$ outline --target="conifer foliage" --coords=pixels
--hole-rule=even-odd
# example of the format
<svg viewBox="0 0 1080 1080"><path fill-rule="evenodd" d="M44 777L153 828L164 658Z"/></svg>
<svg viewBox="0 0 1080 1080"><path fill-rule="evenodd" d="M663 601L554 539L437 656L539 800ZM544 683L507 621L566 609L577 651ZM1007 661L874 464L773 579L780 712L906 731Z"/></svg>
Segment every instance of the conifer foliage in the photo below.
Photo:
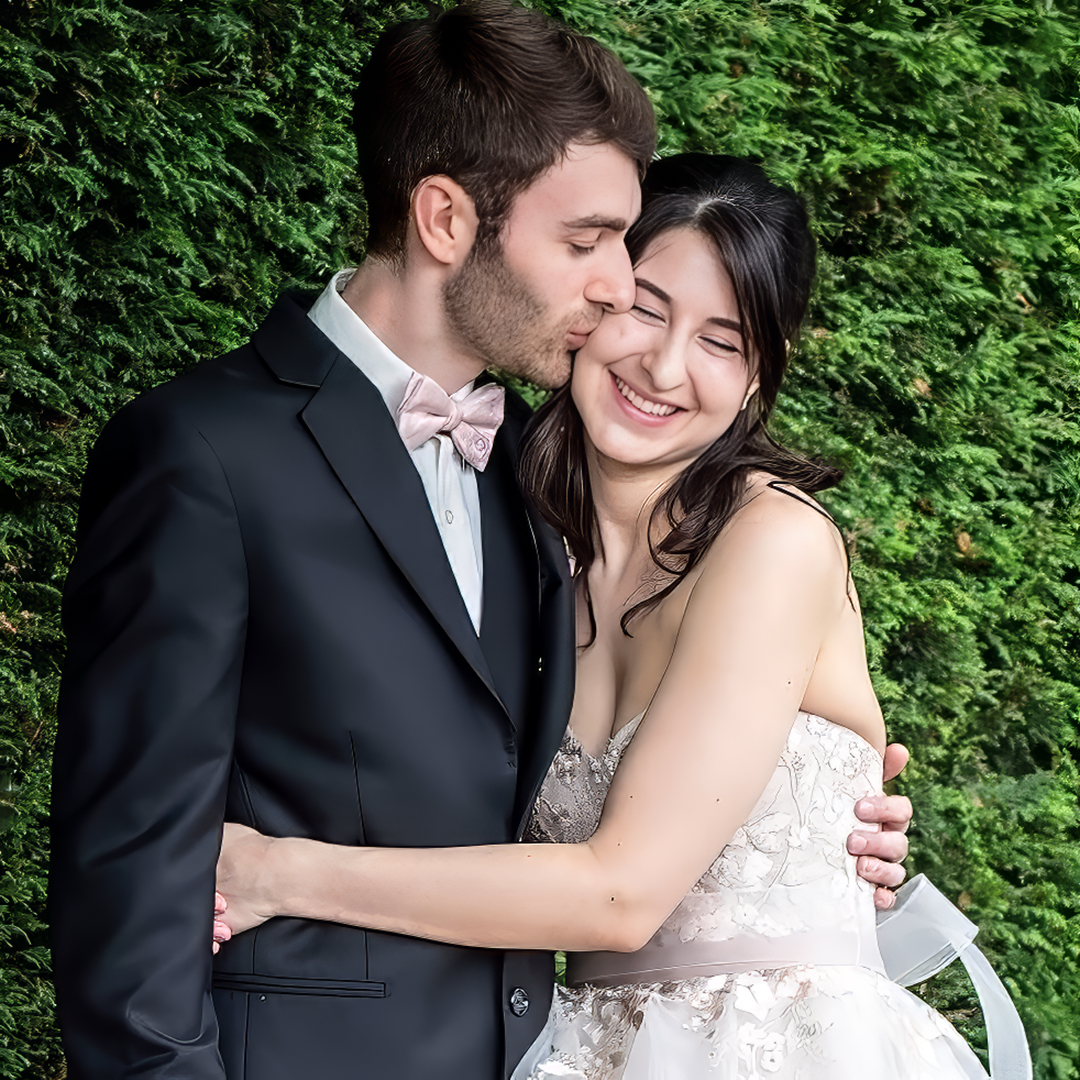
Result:
<svg viewBox="0 0 1080 1080"><path fill-rule="evenodd" d="M808 198L823 252L817 294L778 414L778 427L790 442L842 465L847 480L823 498L847 532L868 635L875 684L893 738L908 743L914 757L899 787L914 800L916 827L909 873L925 872L981 926L980 945L1005 977L1027 1025L1038 1077L1080 1076L1080 816L1078 812L1078 473L1080 441L1080 145L1078 141L1080 11L1045 3L872 0L818 3L671 2L648 0L617 5L576 0L560 6L564 18L611 43L649 90L665 125L661 152L694 149L749 155ZM978 1044L983 1041L976 1000L958 966L923 990Z"/></svg>
<svg viewBox="0 0 1080 1080"><path fill-rule="evenodd" d="M344 261L348 240L362 220L363 203L350 171L349 94L364 47L347 15L368 38L398 13L388 5L205 0L127 4L106 0L4 2L0 42L0 358L3 425L0 452L0 693L3 697L0 748L10 829L2 838L4 875L0 890L0 1076L53 1077L61 1064L51 1013L43 903L49 751L62 646L58 623L59 593L70 557L77 496L86 450L107 417L129 397L199 360L238 344L285 283L318 281Z"/></svg>
<svg viewBox="0 0 1080 1080"><path fill-rule="evenodd" d="M1025 1019L1040 1080L1080 1079L1080 814L1078 808L1080 425L1080 153L1077 136L1080 11L1052 0L789 0L546 0L545 9L613 46L648 88L662 121L662 151L696 149L750 155L807 196L823 249L818 294L777 419L785 439L843 465L848 479L827 501L849 536L876 681L892 733L915 755L900 785L917 807L911 872L926 871L981 927L980 941L1010 986ZM372 39L386 23L422 8L360 0L185 0L184 4L3 0L0 20L0 802L0 1077L57 1078L63 1069L51 1008L44 901L49 750L62 645L57 618L85 452L106 418L134 393L240 341L284 285L316 285L358 251L364 212L348 133L349 91ZM971 990L956 972L923 989L977 1044L982 1037Z"/></svg>

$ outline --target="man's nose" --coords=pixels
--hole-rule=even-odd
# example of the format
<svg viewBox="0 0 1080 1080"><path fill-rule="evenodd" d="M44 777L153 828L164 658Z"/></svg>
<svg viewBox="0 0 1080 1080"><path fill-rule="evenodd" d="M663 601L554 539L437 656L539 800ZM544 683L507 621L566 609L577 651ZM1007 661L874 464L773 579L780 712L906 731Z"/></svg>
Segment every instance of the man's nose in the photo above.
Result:
<svg viewBox="0 0 1080 1080"><path fill-rule="evenodd" d="M629 311L633 304L636 292L633 269L629 254L621 242L612 246L609 256L596 267L596 271L585 290L585 299L593 303L600 304L608 312L616 313Z"/></svg>

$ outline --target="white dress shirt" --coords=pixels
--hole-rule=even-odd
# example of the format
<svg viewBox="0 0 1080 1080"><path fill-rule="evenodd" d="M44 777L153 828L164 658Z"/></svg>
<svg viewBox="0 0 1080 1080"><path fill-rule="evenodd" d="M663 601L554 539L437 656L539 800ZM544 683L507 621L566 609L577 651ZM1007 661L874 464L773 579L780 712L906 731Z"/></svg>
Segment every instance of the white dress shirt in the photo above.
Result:
<svg viewBox="0 0 1080 1080"><path fill-rule="evenodd" d="M409 453L420 477L448 559L474 627L479 635L481 620L483 565L480 507L475 470L459 455L449 435L439 433ZM355 271L346 268L335 275L308 313L315 325L377 387L394 421L414 370L390 350L339 295ZM472 381L450 396L460 402L473 388Z"/></svg>

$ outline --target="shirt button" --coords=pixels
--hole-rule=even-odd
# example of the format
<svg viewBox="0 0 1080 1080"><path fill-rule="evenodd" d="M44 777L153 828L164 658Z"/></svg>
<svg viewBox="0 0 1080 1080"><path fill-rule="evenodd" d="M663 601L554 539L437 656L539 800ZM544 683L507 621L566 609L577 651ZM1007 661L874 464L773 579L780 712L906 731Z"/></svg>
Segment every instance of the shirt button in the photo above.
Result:
<svg viewBox="0 0 1080 1080"><path fill-rule="evenodd" d="M481 437L477 439L475 444L478 451L483 452L487 447L487 442L485 438Z"/></svg>
<svg viewBox="0 0 1080 1080"><path fill-rule="evenodd" d="M528 1011L530 1004L529 998L525 990L520 987L516 987L511 993L509 1001L511 1010L515 1016L520 1017L524 1016Z"/></svg>
<svg viewBox="0 0 1080 1080"><path fill-rule="evenodd" d="M454 519L453 518L453 513L449 510L445 510L445 519L448 524L452 524Z"/></svg>

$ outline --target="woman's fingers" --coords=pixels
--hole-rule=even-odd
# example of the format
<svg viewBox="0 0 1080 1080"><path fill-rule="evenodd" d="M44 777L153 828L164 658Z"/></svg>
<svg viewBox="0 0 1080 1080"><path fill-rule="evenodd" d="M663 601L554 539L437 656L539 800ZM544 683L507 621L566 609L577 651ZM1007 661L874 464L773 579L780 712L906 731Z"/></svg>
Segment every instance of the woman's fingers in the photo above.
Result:
<svg viewBox="0 0 1080 1080"><path fill-rule="evenodd" d="M266 891L267 877L265 873L268 853L274 841L243 825L227 822L224 827L217 869L216 919L215 926L221 925L230 936L241 933L263 922L273 914Z"/></svg>
<svg viewBox="0 0 1080 1080"><path fill-rule="evenodd" d="M216 918L213 923L212 940L212 950L215 955L218 952L221 944L231 939L232 932L229 926L224 922ZM218 895L217 899L221 901L222 908L215 907L215 914L224 914L225 899Z"/></svg>
<svg viewBox="0 0 1080 1080"><path fill-rule="evenodd" d="M215 955L220 949L220 945L231 938L232 932L228 925L220 919L215 917L213 924L212 941L212 951ZM215 892L214 916L223 916L228 907L227 901L221 893Z"/></svg>

